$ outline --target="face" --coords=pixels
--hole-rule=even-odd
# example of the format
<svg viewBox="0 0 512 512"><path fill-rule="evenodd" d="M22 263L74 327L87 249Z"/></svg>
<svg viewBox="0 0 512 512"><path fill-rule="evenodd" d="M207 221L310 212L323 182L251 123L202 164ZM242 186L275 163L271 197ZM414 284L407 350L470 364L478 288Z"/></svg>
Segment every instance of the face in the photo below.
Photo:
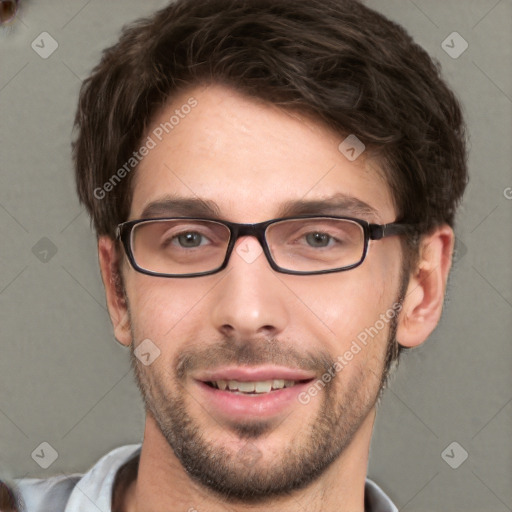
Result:
<svg viewBox="0 0 512 512"><path fill-rule="evenodd" d="M325 472L348 449L371 414L382 383L386 353L394 338L396 304L401 294L401 250L397 236L371 243L365 263L349 271L320 275L301 276L278 273L271 269L255 237L240 237L226 269L216 274L191 278L167 278L144 275L133 270L125 259L122 268L133 349L148 338L161 354L147 367L132 354L132 361L149 416L183 466L197 482L234 500L257 501L308 485ZM346 215L377 223L394 222L395 212L389 189L374 166L363 155L351 163L337 148L343 139L317 122L244 97L224 87L211 86L190 90L160 112L148 134L156 143L142 161L134 178L130 220L145 217L205 216L241 223L255 223L295 213ZM239 381L241 389L256 382L261 394L211 387L219 381ZM168 134L156 129L177 111L187 112ZM194 108L180 109L193 97Z"/></svg>

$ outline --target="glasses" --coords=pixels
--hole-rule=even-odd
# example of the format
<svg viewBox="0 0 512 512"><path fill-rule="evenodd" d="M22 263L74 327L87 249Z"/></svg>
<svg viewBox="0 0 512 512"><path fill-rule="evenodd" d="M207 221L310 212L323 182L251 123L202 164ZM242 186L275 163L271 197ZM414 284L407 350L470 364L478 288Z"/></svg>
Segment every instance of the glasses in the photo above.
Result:
<svg viewBox="0 0 512 512"><path fill-rule="evenodd" d="M195 277L213 274L226 268L236 242L242 236L253 236L258 240L272 269L281 273L300 275L324 274L349 270L362 264L368 252L369 240L378 240L390 236L414 233L414 226L398 222L380 225L349 217L319 216L304 217L280 218L254 224L241 224L217 220L185 217L177 218L161 218L133 220L119 224L116 231L116 238L121 241L130 262L134 269L144 274L162 277Z"/></svg>

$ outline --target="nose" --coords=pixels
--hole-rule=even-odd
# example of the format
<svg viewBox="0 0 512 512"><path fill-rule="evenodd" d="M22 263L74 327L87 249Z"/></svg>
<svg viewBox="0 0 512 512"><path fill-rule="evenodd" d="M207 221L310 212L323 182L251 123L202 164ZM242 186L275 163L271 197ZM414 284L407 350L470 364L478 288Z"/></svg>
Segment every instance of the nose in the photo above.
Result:
<svg viewBox="0 0 512 512"><path fill-rule="evenodd" d="M224 271L226 275L214 289L212 298L214 306L211 311L211 320L215 328L225 336L234 337L276 336L284 330L289 320L289 312L287 304L289 292L271 268L257 239L251 235L238 239L228 265Z"/></svg>

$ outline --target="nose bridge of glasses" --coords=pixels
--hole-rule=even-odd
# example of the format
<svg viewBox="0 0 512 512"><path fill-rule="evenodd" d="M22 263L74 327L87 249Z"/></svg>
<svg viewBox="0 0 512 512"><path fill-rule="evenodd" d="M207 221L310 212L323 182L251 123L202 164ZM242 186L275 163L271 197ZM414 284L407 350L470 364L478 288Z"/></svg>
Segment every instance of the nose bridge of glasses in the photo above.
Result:
<svg viewBox="0 0 512 512"><path fill-rule="evenodd" d="M242 237L249 236L255 237L263 248L265 243L264 238L265 227L264 224L235 224L232 229L233 235L233 245L236 244L237 240Z"/></svg>
<svg viewBox="0 0 512 512"><path fill-rule="evenodd" d="M266 258L271 266L273 265L267 244L265 238L265 232L268 222L262 222L264 223L252 224L230 224L231 235L231 239L227 249L226 262L230 259L232 253L239 239L245 237L255 237L259 245L247 245L249 244L240 245L237 251L240 256L247 261L247 259L251 260L256 257L262 252L264 253Z"/></svg>

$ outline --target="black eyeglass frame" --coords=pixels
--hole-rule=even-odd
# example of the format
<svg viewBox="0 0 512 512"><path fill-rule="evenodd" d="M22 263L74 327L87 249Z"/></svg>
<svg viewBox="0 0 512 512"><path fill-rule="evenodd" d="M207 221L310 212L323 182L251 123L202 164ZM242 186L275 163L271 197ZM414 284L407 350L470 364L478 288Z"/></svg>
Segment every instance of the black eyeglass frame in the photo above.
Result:
<svg viewBox="0 0 512 512"><path fill-rule="evenodd" d="M397 221L386 224L373 224L361 219L350 217L326 215L303 215L305 216L284 217L253 224L244 224L215 219L191 217L163 217L132 220L119 224L116 229L116 239L121 241L131 265L136 271L150 276L174 278L197 277L218 273L227 267L235 245L238 239L243 236L253 236L259 241L268 262L273 270L282 273L296 275L313 275L340 272L353 269L361 265L367 257L370 240L378 240L390 236L412 234L416 232L416 225L404 223ZM131 240L134 227L140 224L156 221L166 221L168 220L188 220L212 222L226 226L230 232L230 237L226 251L226 255L221 265L212 270L203 272L186 274L168 274L151 271L139 266L136 262L133 254ZM355 222L363 228L364 236L364 247L360 261L349 266L317 271L296 271L283 268L277 265L272 256L266 240L266 231L269 226L276 223L289 220L312 219L316 218L335 219Z"/></svg>

